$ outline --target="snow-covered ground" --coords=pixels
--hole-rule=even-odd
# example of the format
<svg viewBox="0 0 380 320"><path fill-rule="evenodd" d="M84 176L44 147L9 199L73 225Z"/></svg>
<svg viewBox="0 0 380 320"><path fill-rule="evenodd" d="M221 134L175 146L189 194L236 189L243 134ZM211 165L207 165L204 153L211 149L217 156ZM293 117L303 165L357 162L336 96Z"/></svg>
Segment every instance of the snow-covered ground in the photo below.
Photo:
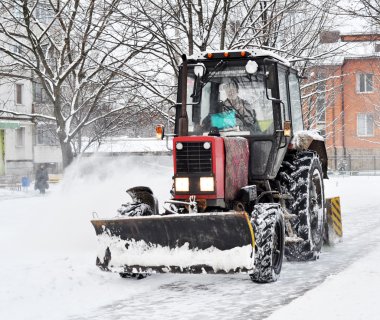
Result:
<svg viewBox="0 0 380 320"><path fill-rule="evenodd" d="M340 195L343 214L344 241L336 246L325 248L318 261L307 263L284 263L281 279L277 283L261 285L252 283L247 275L153 275L144 280L122 279L116 274L102 272L95 266L96 246L95 234L90 222L94 211L100 217L113 217L121 203L128 200L125 190L133 185L150 185L161 201L167 197L171 182L171 159L163 157L138 157L134 158L117 158L86 159L67 171L63 180L59 185L53 186L44 197L33 191L19 192L0 190L0 254L1 258L0 277L0 319L160 319L263 319L270 315L270 319L376 319L380 306L375 302L379 285L380 235L380 199L378 192L380 177L332 177L326 184L327 194Z"/></svg>
<svg viewBox="0 0 380 320"><path fill-rule="evenodd" d="M297 299L288 305L280 309L267 319L270 320L281 320L285 319L300 320L308 319L309 320L332 319L337 320L358 319L378 319L380 315L379 295L380 279L379 265L380 263L380 245L378 244L373 250L339 274L328 277L324 283Z"/></svg>

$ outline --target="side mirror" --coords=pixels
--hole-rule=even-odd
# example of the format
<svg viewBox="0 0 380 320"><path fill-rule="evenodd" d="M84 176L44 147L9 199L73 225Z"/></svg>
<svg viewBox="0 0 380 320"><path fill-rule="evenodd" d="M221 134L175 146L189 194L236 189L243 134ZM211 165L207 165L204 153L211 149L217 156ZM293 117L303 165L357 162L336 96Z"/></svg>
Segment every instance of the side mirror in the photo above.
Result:
<svg viewBox="0 0 380 320"><path fill-rule="evenodd" d="M284 132L284 136L287 137L291 137L291 121L289 120L285 120L283 126Z"/></svg>
<svg viewBox="0 0 380 320"><path fill-rule="evenodd" d="M203 77L206 71L206 68L203 63L197 63L194 67L194 75L195 73L196 77L201 78Z"/></svg>
<svg viewBox="0 0 380 320"><path fill-rule="evenodd" d="M156 129L156 138L159 140L163 140L164 136L164 129L165 129L164 125L158 124L155 129Z"/></svg>

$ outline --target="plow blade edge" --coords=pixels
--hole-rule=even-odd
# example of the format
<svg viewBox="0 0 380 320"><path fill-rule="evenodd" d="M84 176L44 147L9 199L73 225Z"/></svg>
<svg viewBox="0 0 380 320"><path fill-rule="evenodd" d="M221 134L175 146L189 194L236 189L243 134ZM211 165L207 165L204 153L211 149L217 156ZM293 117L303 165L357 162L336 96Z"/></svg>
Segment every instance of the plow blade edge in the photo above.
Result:
<svg viewBox="0 0 380 320"><path fill-rule="evenodd" d="M249 272L253 270L254 262L254 237L250 221L246 212L232 212L189 214L158 216L126 217L91 221L96 231L98 239L98 250L97 265L104 270L124 273L147 273L164 272L187 273L224 273Z"/></svg>

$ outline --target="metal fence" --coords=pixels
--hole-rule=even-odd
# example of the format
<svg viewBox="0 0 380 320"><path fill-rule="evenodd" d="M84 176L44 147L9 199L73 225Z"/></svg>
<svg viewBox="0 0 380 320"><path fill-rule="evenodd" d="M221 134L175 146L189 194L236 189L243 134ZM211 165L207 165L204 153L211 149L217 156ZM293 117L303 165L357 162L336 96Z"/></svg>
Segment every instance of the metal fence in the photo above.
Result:
<svg viewBox="0 0 380 320"><path fill-rule="evenodd" d="M348 155L344 156L339 156L335 157L331 155L328 160L328 169L342 174L346 173L354 175L358 174L363 175L363 174L374 175L380 175L380 156L370 155Z"/></svg>

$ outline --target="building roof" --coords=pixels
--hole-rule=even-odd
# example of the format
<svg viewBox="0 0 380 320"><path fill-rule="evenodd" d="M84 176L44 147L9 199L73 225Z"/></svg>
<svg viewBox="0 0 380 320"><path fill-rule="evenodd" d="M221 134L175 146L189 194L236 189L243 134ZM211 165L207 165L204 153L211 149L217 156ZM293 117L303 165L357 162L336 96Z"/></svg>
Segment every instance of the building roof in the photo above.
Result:
<svg viewBox="0 0 380 320"><path fill-rule="evenodd" d="M341 65L347 60L357 59L380 58L380 34L370 34L362 33L360 34L340 34L339 40L333 43L324 43L320 45L320 52L331 52L331 54L317 64L322 65Z"/></svg>
<svg viewBox="0 0 380 320"><path fill-rule="evenodd" d="M87 153L133 153L168 153L169 151L166 146L166 140L158 140L155 138L131 138L121 136L123 137L109 137L105 139L100 145L93 145L84 152ZM172 147L172 142L169 140L169 146Z"/></svg>
<svg viewBox="0 0 380 320"><path fill-rule="evenodd" d="M368 20L358 16L340 14L335 16L333 21L334 25L328 30L321 35L320 53L327 52L333 52L328 57L321 62L319 60L317 64L328 65L342 65L347 60L357 59L380 58L380 29L376 26L370 24ZM350 1L346 1L345 6L347 7L355 4ZM329 32L331 36L328 36Z"/></svg>

